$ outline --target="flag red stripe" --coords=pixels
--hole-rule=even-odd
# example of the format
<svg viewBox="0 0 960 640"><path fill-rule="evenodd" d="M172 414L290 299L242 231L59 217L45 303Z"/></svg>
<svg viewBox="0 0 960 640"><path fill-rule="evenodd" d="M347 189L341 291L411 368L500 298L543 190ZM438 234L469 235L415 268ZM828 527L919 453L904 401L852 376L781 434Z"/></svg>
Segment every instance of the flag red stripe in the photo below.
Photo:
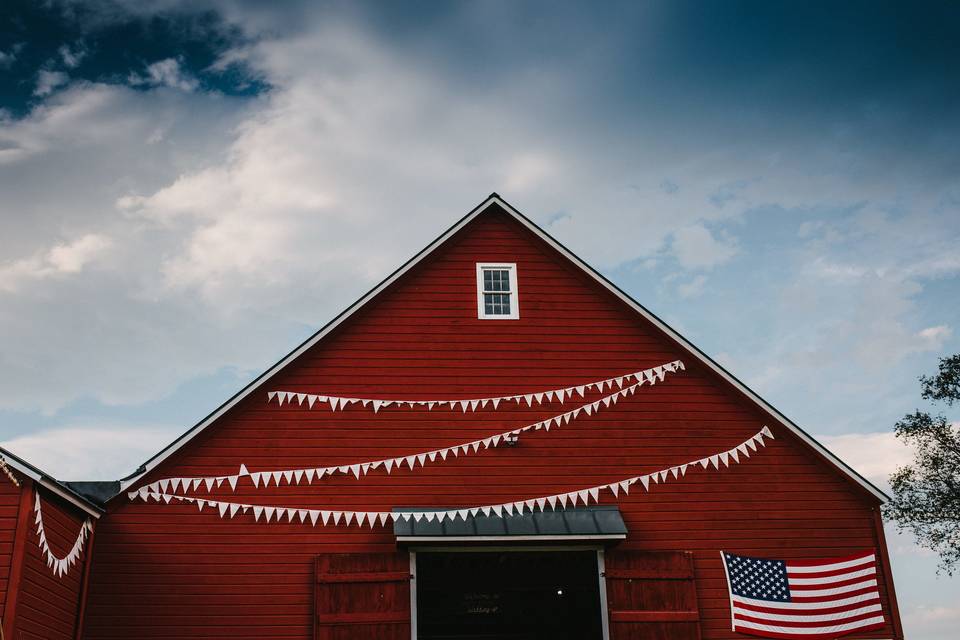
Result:
<svg viewBox="0 0 960 640"><path fill-rule="evenodd" d="M784 640L793 640L806 639L813 640L817 638L836 638L838 633L834 632L819 634L809 634L783 633L756 630L745 627L738 629L735 626L734 631L758 636ZM878 624L868 625L855 630L860 632L883 629L885 623L876 623Z"/></svg>
<svg viewBox="0 0 960 640"><path fill-rule="evenodd" d="M829 577L872 568L876 570L876 560L872 559L864 563L845 568L826 571L810 572L792 574L788 577L794 578L811 579Z"/></svg>
<svg viewBox="0 0 960 640"><path fill-rule="evenodd" d="M833 621L794 621L772 620L766 618L747 615L743 614L738 611L734 611L734 620L771 625L788 628L806 628L830 626L834 624L846 624L876 617L881 614L878 612L868 612L845 618L839 618ZM803 612L793 612L793 615L799 615Z"/></svg>
<svg viewBox="0 0 960 640"><path fill-rule="evenodd" d="M766 607L735 601L735 605L736 609L748 610L760 613L799 615L804 614L816 615L842 612L856 609L874 604L880 603L879 593L875 598L872 598L850 603L842 606L811 609L807 609L783 607L778 608L772 607Z"/></svg>
<svg viewBox="0 0 960 640"><path fill-rule="evenodd" d="M791 596L791 601L796 602L823 602L852 597L867 593L878 593L877 586L871 585L860 589L833 595L812 597L808 596Z"/></svg>
<svg viewBox="0 0 960 640"><path fill-rule="evenodd" d="M835 588L852 585L877 578L875 572L873 575L859 576L852 578L825 583L805 585L798 585L791 582L789 584L791 594L796 592L801 596L803 591L814 591Z"/></svg>
<svg viewBox="0 0 960 640"><path fill-rule="evenodd" d="M787 568L794 567L803 567L820 566L833 564L855 560L875 555L875 551L867 551L858 553L854 555L843 557L824 559L810 559L790 560L786 561Z"/></svg>

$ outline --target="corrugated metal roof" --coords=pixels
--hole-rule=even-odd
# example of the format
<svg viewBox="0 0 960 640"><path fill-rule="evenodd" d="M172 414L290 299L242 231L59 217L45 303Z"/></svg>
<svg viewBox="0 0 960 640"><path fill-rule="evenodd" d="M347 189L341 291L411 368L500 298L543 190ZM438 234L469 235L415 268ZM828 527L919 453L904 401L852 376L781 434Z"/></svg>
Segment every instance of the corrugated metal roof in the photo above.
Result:
<svg viewBox="0 0 960 640"><path fill-rule="evenodd" d="M588 539L616 540L626 538L627 529L618 508L607 505L541 511L503 516L477 514L464 520L460 518L428 521L424 517L420 521L399 519L394 522L394 533L399 542L460 540L459 539L482 541L493 539L567 540ZM424 512L424 507L411 508L394 508L393 512Z"/></svg>

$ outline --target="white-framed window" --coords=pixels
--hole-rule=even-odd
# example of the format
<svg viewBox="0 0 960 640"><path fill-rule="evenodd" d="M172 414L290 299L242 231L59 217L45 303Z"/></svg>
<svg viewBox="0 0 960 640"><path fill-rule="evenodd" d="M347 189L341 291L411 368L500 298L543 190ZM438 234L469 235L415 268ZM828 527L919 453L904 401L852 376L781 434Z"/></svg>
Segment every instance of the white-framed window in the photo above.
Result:
<svg viewBox="0 0 960 640"><path fill-rule="evenodd" d="M476 267L477 281L478 319L519 319L519 306L516 263L478 263Z"/></svg>

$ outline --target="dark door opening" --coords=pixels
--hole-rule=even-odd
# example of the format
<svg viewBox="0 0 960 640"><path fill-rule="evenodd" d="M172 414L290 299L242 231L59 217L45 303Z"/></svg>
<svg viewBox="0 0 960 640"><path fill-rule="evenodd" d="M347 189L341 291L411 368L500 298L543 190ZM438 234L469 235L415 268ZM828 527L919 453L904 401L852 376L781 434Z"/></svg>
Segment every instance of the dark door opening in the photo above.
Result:
<svg viewBox="0 0 960 640"><path fill-rule="evenodd" d="M505 552L418 552L416 560L417 640L602 640L602 632L597 551L509 551Z"/></svg>

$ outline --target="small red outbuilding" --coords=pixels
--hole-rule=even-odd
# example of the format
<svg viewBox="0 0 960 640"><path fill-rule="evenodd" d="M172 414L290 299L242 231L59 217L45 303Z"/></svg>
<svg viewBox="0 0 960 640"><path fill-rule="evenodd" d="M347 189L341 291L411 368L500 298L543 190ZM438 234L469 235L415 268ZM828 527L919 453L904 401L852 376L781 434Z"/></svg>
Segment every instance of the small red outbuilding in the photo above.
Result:
<svg viewBox="0 0 960 640"><path fill-rule="evenodd" d="M89 572L89 550L96 522L103 512L97 505L10 452L0 448L0 604L2 637L8 639L74 640L78 635Z"/></svg>
<svg viewBox="0 0 960 640"><path fill-rule="evenodd" d="M707 356L494 194L334 320L125 480L98 527L81 634L85 638L563 639L806 637L902 638L879 510L885 496Z"/></svg>

